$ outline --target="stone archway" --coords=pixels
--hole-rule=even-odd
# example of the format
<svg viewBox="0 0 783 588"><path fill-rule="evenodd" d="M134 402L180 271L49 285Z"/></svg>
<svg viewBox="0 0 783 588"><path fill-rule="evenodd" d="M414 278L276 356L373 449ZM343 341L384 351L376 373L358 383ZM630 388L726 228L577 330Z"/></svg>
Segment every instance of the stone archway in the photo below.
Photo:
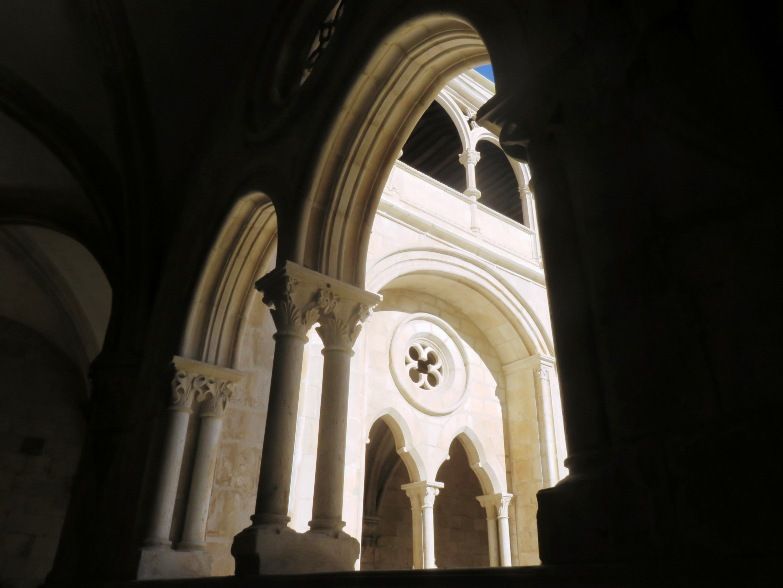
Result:
<svg viewBox="0 0 783 588"><path fill-rule="evenodd" d="M306 266L360 287L364 285L367 246L372 222L380 195L395 159L417 121L448 80L461 70L487 61L488 51L476 30L461 17L440 14L420 17L400 27L383 40L352 90L323 150L305 206L299 231L300 242L291 257Z"/></svg>
<svg viewBox="0 0 783 588"><path fill-rule="evenodd" d="M408 569L413 568L412 549L411 504L402 488L403 484L413 482L397 453L395 435L385 419L381 418L374 423L369 432L365 461L365 477L363 499L362 547L360 565L362 570Z"/></svg>

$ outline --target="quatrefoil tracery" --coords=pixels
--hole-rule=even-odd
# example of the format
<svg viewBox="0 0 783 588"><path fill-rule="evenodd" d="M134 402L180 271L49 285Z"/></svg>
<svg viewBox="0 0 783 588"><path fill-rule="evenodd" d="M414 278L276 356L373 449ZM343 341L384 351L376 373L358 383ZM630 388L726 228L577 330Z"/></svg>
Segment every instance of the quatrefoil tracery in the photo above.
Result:
<svg viewBox="0 0 783 588"><path fill-rule="evenodd" d="M405 360L405 366L410 378L416 386L424 390L431 390L437 387L441 382L443 378L443 365L441 359L437 350L425 342L414 342L409 346Z"/></svg>

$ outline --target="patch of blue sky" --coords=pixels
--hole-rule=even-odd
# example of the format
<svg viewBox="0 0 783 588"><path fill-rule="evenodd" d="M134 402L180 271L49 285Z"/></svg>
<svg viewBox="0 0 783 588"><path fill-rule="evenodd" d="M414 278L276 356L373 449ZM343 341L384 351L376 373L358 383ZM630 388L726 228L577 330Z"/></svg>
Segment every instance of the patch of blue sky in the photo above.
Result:
<svg viewBox="0 0 783 588"><path fill-rule="evenodd" d="M495 80L493 70L491 64L483 65L474 68L474 70L489 80L494 83Z"/></svg>

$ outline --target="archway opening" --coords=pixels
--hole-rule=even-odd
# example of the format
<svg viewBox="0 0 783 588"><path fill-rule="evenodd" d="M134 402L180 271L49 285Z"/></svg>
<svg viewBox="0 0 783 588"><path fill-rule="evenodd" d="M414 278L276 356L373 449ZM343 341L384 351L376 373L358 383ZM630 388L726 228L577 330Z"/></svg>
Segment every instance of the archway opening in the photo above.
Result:
<svg viewBox="0 0 783 588"><path fill-rule="evenodd" d="M565 455L544 277L535 230L522 222L535 219L534 201L527 187L530 172L521 163L511 162L496 145L498 138L472 120L476 110L494 94L494 85L471 69L450 78L425 113L440 113L442 128L420 120L416 130L416 149L422 152L429 134L433 152L448 144L433 135L436 130L459 137L462 151L448 149L428 155L431 161L450 159L461 173L466 190L456 191L420 168L413 169L405 163L405 148L401 160L394 164L380 200L368 245L366 287L385 296L365 326L369 350L356 356L372 374L395 363L394 333L410 330L411 341L436 352L424 368L440 370L431 379L450 383L430 390L408 390L404 378L397 378L393 388L372 375L373 385L364 391L365 403L396 403L395 393L403 396L415 410L406 416L414 430L441 431L437 451L446 452L458 422L472 429L487 452L498 481L494 494L513 495L507 545L511 554L501 562L489 560L487 511L474 498L482 494L480 486L470 498L473 514L478 517L480 548L470 547L477 557L461 558L458 553L466 539L447 526L448 517L443 514L435 530L435 560L437 567L537 564L535 492L556 482L564 472L562 461ZM415 434L411 446L425 455L432 447ZM437 321L418 316L423 312L452 326L453 334L438 331ZM434 504L452 502L447 485ZM449 339L465 349L465 354L450 353ZM464 398L457 398L454 385L457 379L464 388ZM443 482L430 470L426 483ZM452 451L460 462L462 446Z"/></svg>
<svg viewBox="0 0 783 588"><path fill-rule="evenodd" d="M466 185L464 169L457 159L463 149L463 145L452 120L444 109L437 101L433 101L419 120L404 146L399 160L430 177L459 192L464 192Z"/></svg>
<svg viewBox="0 0 783 588"><path fill-rule="evenodd" d="M231 539L242 529L253 512L258 488L258 473L265 429L272 367L275 328L268 308L254 286L256 281L275 267L278 239L278 220L272 200L265 193L254 191L239 197L226 217L205 260L197 287L192 298L187 323L177 355L192 361L194 370L208 370L213 375L234 370L242 374L241 383L233 385L230 399L220 417L221 425L212 450L204 455L199 454L199 445L204 430L198 399L194 400L193 415L179 440L182 444L181 471L175 486L174 506L160 526L174 546L175 566L196 566L200 553L209 552L211 574L219 576L234 574L235 563L230 551ZM156 560L142 560L140 570L151 577L160 572ZM149 489L158 501L173 500L158 481ZM187 549L188 542L203 544L203 551ZM201 485L208 487L208 491L199 495L193 490ZM198 475L207 470L207 481L202 484ZM211 464L211 468L196 468L199 462ZM188 519L200 521L199 525L188 525ZM161 432L169 425L162 419ZM160 445L165 443L165 436L161 434Z"/></svg>
<svg viewBox="0 0 783 588"><path fill-rule="evenodd" d="M394 435L383 419L378 419L371 428L365 458L365 474L363 500L362 541L361 560L360 565L362 570L411 569L413 563L412 539L411 504L401 486L411 481L403 462L397 454Z"/></svg>
<svg viewBox="0 0 783 588"><path fill-rule="evenodd" d="M481 204L521 224L526 224L521 200L520 188L510 162L501 149L487 140L482 140L477 143L477 149L480 155L476 168L476 178L477 186L481 194Z"/></svg>
<svg viewBox="0 0 783 588"><path fill-rule="evenodd" d="M454 439L449 448L449 458L438 471L437 478L444 485L435 502L435 545L436 561L439 568L463 568L486 567L490 565L486 515L476 498L484 494L478 478L471 468L467 453L459 439Z"/></svg>

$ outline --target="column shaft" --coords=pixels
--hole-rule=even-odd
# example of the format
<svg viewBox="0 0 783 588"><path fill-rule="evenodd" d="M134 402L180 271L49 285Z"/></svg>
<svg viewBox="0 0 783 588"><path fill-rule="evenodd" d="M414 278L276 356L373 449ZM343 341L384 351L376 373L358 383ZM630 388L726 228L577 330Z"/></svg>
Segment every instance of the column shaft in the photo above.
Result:
<svg viewBox="0 0 783 588"><path fill-rule="evenodd" d="M432 482L420 481L402 485L401 487L406 493L411 501L413 538L413 559L414 569L431 569L436 567L435 554L434 519L433 513L434 501L443 485L439 482Z"/></svg>
<svg viewBox="0 0 783 588"><path fill-rule="evenodd" d="M488 512L487 521L487 526L488 546L490 567L497 567L499 563L498 552L498 530L497 521L495 517Z"/></svg>
<svg viewBox="0 0 783 588"><path fill-rule="evenodd" d="M321 400L313 507L313 519L310 523L310 529L339 532L345 524L342 519L343 498L350 370L350 361L353 353L350 349L336 348L324 348L323 386Z"/></svg>
<svg viewBox="0 0 783 588"><path fill-rule="evenodd" d="M423 565L424 569L432 569L436 568L435 553L435 544L433 504L425 504L422 507L423 533Z"/></svg>
<svg viewBox="0 0 783 588"><path fill-rule="evenodd" d="M412 539L413 561L413 569L423 569L424 565L423 554L423 526L421 508L417 501L412 501Z"/></svg>
<svg viewBox="0 0 783 588"><path fill-rule="evenodd" d="M553 486L558 481L559 473L557 458L557 451L555 438L554 419L552 406L550 382L547 367L540 363L538 368L534 370L534 382L538 406L540 407L541 425L541 442L540 446L542 459L543 481L545 487Z"/></svg>
<svg viewBox="0 0 783 588"><path fill-rule="evenodd" d="M498 517L498 533L499 545L500 565L504 567L512 566L511 558L510 539L508 516L504 517Z"/></svg>
<svg viewBox="0 0 783 588"><path fill-rule="evenodd" d="M466 186L465 195L470 198L470 224L472 232L478 232L480 228L477 221L477 201L482 196L477 187L475 170L480 157L479 152L471 148L467 148L459 156L460 163L465 167L466 173Z"/></svg>
<svg viewBox="0 0 783 588"><path fill-rule="evenodd" d="M497 511L498 515L497 519L498 537L498 544L500 564L503 567L508 567L512 565L509 526L509 508L512 497L512 494L498 494Z"/></svg>
<svg viewBox="0 0 783 588"><path fill-rule="evenodd" d="M168 411L167 428L163 448L163 456L160 463L157 491L153 506L149 527L144 542L144 546L158 546L171 545L170 536L172 519L175 506L176 497L190 415L190 409L178 409L172 406Z"/></svg>
<svg viewBox="0 0 783 588"><path fill-rule="evenodd" d="M308 338L297 333L279 332L274 335L275 346L266 425L262 453L256 509L253 519L254 524L284 524L288 522L288 505L293 462L294 445L304 345Z"/></svg>
<svg viewBox="0 0 783 588"><path fill-rule="evenodd" d="M177 548L186 550L203 549L205 542L205 537L213 480L222 425L222 418L215 416L202 416L188 501L184 527L181 540Z"/></svg>

